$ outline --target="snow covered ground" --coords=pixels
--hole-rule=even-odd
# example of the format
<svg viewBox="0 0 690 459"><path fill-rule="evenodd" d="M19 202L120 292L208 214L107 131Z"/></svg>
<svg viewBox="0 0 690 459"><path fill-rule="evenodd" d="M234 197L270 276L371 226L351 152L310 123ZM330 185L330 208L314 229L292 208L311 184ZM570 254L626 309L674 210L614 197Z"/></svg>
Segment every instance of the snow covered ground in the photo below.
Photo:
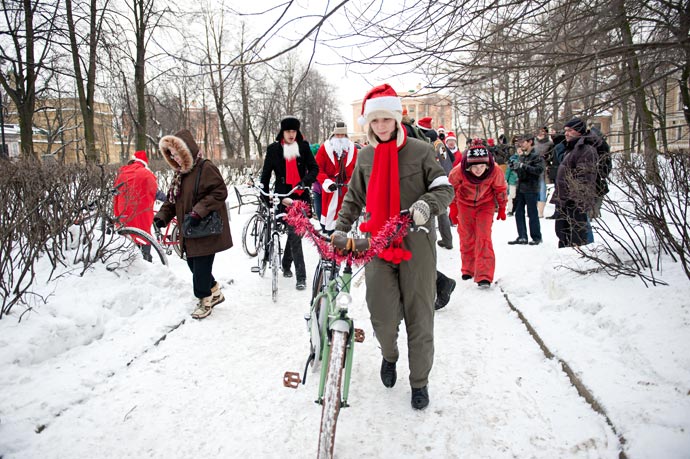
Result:
<svg viewBox="0 0 690 459"><path fill-rule="evenodd" d="M517 237L514 220L494 223L494 244L497 255L496 282L490 290L480 290L470 281L461 281L457 234L453 251L438 249L439 269L459 281L449 305L435 316L436 354L429 387L432 404L421 413L411 409L403 326L397 386L387 390L379 380L380 353L372 332L364 299L364 283L354 289L352 315L368 338L356 347L349 408L341 410L337 431L336 458L617 458L622 449L629 458L690 458L690 284L677 265L667 261L661 276L670 286L646 288L639 280L575 274L561 266L583 263L571 249L557 249L552 220L541 220L545 243L539 246L508 246L506 242ZM254 262L241 251L241 228L251 209L244 208L241 216L233 210L231 225L236 247L217 256L214 271L227 298L205 321L192 321L191 277L185 263L172 257L170 270L137 262L127 273L111 273L100 265L81 278L68 276L39 288L50 298L16 322L20 311L0 322L0 458L258 458L315 456L320 408L315 402L318 381L311 373L306 385L294 390L281 386L284 371L302 371L308 352L308 336L303 316L308 310L309 293L294 290L294 279L280 279L279 303L271 302L270 280L249 272ZM613 427L579 395L559 363L565 361L606 411ZM503 294L526 316L556 358L547 359ZM304 242L309 273L316 266L316 251Z"/></svg>

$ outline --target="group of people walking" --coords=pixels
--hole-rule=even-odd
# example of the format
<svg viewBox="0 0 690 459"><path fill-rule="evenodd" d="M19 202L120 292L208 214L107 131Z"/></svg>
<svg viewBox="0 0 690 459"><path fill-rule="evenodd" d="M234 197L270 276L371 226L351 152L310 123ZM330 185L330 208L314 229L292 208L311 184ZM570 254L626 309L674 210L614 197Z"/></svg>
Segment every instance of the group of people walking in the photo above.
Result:
<svg viewBox="0 0 690 459"><path fill-rule="evenodd" d="M310 202L309 187L319 187L318 219L323 232L335 240L346 236L363 213L366 217L360 229L374 238L390 218L407 209L415 225L426 227L429 232L411 232L398 244L407 255L391 260L376 257L365 267L366 301L382 357L380 377L384 387L393 387L397 380L399 326L404 320L407 336L412 408L423 409L429 404L428 384L434 356L433 312L446 305L457 282L437 270L436 234L437 224L441 235L438 247L453 250L452 225L457 226L461 258L460 277L487 289L493 281L496 261L491 237L493 220L506 220L508 213L515 216L518 238L509 244L542 244L540 221L546 199L545 175L550 154L560 161L555 178L556 231L560 247L586 244L588 213L595 200L581 194L582 187L596 187L598 153L581 119L575 118L566 124L561 154L543 129L537 136L523 135L515 141L516 153L508 159L506 167L497 164L490 143L474 138L463 152L459 149L456 134L440 126L436 132L431 126L431 117L414 122L405 112L396 90L386 84L372 88L363 99L360 121L366 126L366 145L360 149L350 140L345 123L336 123L330 136L313 152L301 132L301 121L292 115L282 118L276 140L267 147L260 180L266 193L273 178L275 193L286 193L298 186L291 198ZM215 254L233 246L226 206L227 188L219 169L203 156L190 131L183 129L160 140L159 147L163 157L175 173L165 201L153 218L154 225L165 226L174 217L188 225L198 225L216 211L222 223L222 231L209 236L181 239L192 276L193 292L198 301L192 315L197 320L206 317L225 299L212 272ZM283 277L295 277L297 291L306 289L306 270L301 239L289 228L282 263ZM146 192L138 185L129 187L132 193L149 194L153 188L148 170ZM138 152L135 161L137 169L147 169ZM152 214L152 199L141 200L141 204ZM125 219L138 213L131 210Z"/></svg>

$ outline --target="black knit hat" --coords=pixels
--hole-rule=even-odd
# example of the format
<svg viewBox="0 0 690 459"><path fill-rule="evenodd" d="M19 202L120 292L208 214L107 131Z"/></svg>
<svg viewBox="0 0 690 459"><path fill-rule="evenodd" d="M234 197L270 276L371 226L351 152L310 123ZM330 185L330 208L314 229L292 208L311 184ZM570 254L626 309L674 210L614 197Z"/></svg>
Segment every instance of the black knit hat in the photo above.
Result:
<svg viewBox="0 0 690 459"><path fill-rule="evenodd" d="M583 135L586 134L586 126L585 122L581 119L577 117L574 117L564 125L564 127L568 127L578 132Z"/></svg>

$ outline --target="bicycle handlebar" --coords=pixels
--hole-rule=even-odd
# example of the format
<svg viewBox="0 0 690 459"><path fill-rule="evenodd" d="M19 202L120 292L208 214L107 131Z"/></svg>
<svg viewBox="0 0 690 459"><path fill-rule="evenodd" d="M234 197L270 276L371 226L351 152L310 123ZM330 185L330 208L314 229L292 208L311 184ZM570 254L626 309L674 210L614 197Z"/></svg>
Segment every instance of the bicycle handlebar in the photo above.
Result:
<svg viewBox="0 0 690 459"><path fill-rule="evenodd" d="M276 193L273 191L265 192L261 186L253 185L253 187L257 189L261 195L271 198L284 198L289 196L295 192L295 191L308 189L308 187L301 185L296 185L293 189L286 193Z"/></svg>

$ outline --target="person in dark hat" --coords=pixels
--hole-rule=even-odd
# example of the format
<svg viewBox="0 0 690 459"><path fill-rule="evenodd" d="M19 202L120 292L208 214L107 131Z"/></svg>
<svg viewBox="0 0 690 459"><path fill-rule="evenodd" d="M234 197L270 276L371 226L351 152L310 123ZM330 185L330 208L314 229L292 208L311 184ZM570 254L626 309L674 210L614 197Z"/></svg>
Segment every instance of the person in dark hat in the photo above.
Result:
<svg viewBox="0 0 690 459"><path fill-rule="evenodd" d="M557 171L554 194L551 200L556 206L555 214L555 231L559 241L558 248L587 245L587 237L588 212L592 209L596 195L597 151L590 137L585 135L587 131L585 121L576 117L566 123L564 128L565 140L565 149L563 157Z"/></svg>
<svg viewBox="0 0 690 459"><path fill-rule="evenodd" d="M193 275L193 290L198 302L192 314L194 319L202 319L211 314L213 308L224 301L224 297L212 273L215 254L233 247L227 210L225 203L228 192L224 179L219 170L211 161L203 158L198 146L189 130L183 129L172 135L163 136L158 144L164 159L175 172L168 194L168 198L154 218L154 223L159 227L164 227L176 216L178 222L184 222L185 215L189 215L193 225L198 225L202 219L214 211L218 212L223 226L221 234L197 238L186 239L180 231L180 242L186 255L187 264Z"/></svg>
<svg viewBox="0 0 690 459"><path fill-rule="evenodd" d="M288 192L298 185L311 187L317 177L318 167L309 145L304 139L300 131L300 120L293 116L285 116L280 123L280 129L275 142L269 145L267 149L260 179L264 191L268 193L271 174L275 175L274 189L276 193L283 194ZM294 262L297 290L304 290L306 286L306 269L303 254L301 238L295 233L293 228L288 226L288 237L282 261L283 277L293 277L291 267ZM307 190L298 190L289 197L310 203L310 196Z"/></svg>

